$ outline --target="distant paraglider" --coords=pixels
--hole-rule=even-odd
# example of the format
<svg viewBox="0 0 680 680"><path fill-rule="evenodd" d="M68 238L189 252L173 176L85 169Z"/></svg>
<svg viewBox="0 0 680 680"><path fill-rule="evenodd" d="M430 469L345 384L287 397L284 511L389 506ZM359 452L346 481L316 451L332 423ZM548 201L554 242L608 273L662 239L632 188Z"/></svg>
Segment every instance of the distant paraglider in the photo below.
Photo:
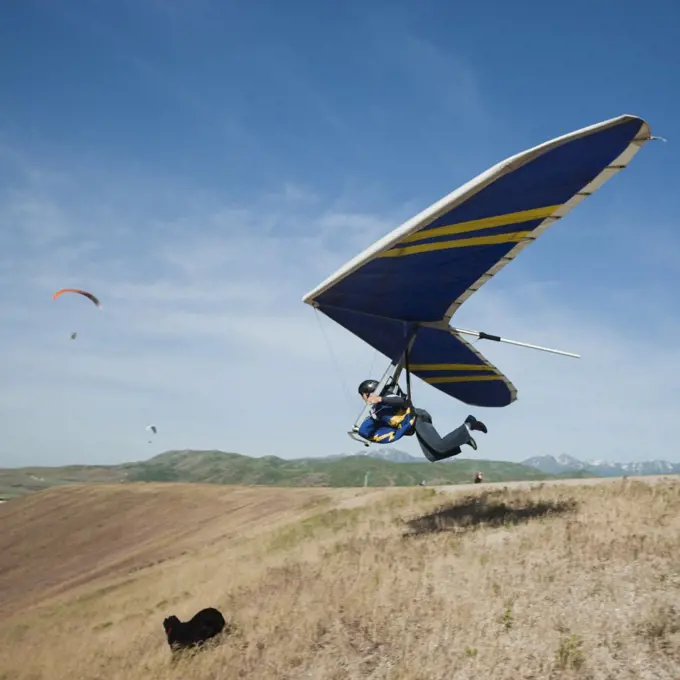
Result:
<svg viewBox="0 0 680 680"><path fill-rule="evenodd" d="M59 298L63 294L68 292L72 293L76 293L84 296L91 300L100 310L102 307L100 300L96 296L89 292L83 290L77 289L65 288L67 289L61 289L55 292L52 297L54 301ZM71 341L77 339L77 332L72 332L70 336Z"/></svg>
<svg viewBox="0 0 680 680"><path fill-rule="evenodd" d="M152 434L156 434L157 433L157 429L155 425L148 425L145 429L154 433ZM152 440L149 440L148 443L152 443Z"/></svg>

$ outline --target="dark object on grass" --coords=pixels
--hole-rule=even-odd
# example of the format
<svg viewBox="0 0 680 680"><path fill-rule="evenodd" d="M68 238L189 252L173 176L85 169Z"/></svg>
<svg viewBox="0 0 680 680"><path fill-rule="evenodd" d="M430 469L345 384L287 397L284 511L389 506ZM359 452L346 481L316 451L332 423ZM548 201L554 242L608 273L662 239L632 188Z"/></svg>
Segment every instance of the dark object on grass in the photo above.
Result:
<svg viewBox="0 0 680 680"><path fill-rule="evenodd" d="M189 621L181 622L176 615L172 615L164 619L163 624L166 633L167 641L173 652L202 646L207 640L220 634L224 629L226 624L223 616L220 611L212 607L201 610Z"/></svg>

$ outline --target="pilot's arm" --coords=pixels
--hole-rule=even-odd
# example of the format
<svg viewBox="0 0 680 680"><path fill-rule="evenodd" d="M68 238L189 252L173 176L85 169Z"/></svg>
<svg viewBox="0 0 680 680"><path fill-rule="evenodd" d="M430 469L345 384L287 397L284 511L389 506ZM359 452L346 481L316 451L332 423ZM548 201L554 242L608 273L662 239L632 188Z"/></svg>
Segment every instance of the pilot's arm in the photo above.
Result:
<svg viewBox="0 0 680 680"><path fill-rule="evenodd" d="M396 394L388 394L383 396L375 395L368 396L369 403L374 404L378 404L378 403L397 408L407 407L407 402L405 398Z"/></svg>

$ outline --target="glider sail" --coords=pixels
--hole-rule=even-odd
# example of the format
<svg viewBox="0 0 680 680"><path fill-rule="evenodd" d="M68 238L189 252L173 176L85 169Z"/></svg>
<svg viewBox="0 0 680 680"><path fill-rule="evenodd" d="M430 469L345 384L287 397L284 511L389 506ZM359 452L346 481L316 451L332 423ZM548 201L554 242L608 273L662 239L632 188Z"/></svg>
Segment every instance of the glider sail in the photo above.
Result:
<svg viewBox="0 0 680 680"><path fill-rule="evenodd" d="M52 297L54 301L59 298L62 294L67 293L74 293L82 295L86 297L92 301L100 310L102 306L98 298L93 294L83 290L77 289L65 288L67 289L62 289L55 292Z"/></svg>
<svg viewBox="0 0 680 680"><path fill-rule="evenodd" d="M639 117L624 115L566 134L507 159L455 190L365 250L303 298L303 302L310 304L388 357L396 368L402 360L408 343L412 342L407 358L410 371L439 390L467 404L484 407L504 407L516 400L517 390L507 378L464 339L461 333L504 342L500 337L452 328L448 323L464 301L519 254L529 244L622 169L651 137L649 125Z"/></svg>

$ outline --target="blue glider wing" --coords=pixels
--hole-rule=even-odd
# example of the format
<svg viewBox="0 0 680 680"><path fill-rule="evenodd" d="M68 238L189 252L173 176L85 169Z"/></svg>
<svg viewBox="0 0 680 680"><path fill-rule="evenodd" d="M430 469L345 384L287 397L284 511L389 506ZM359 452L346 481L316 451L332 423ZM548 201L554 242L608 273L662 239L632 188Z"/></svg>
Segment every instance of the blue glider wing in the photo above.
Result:
<svg viewBox="0 0 680 680"><path fill-rule="evenodd" d="M405 350L407 327L434 324L432 337L439 337L433 355L425 357L419 363L470 364L459 357L472 353L487 366L486 360L457 335L451 336L448 322L462 303L542 233L623 168L650 138L649 125L639 117L624 115L557 138L505 160L468 182L374 244L305 296L302 301L312 305L391 358ZM515 400L517 391L499 372L500 381L475 379L476 387L464 387L463 381L433 382L437 375L422 378L466 403L503 406ZM401 330L395 331L393 339L377 341L389 319ZM359 325L349 321L350 312L362 314ZM501 399L496 389L504 385L505 397ZM412 353L420 345L420 329Z"/></svg>
<svg viewBox="0 0 680 680"><path fill-rule="evenodd" d="M488 407L499 407L509 405L516 398L516 389L504 375L466 341L448 328L420 327L409 353L409 368L412 373L441 391L467 404ZM397 363L403 353L408 334L414 326L394 319L368 316L362 313L333 308L325 308L324 312L332 319Z"/></svg>

